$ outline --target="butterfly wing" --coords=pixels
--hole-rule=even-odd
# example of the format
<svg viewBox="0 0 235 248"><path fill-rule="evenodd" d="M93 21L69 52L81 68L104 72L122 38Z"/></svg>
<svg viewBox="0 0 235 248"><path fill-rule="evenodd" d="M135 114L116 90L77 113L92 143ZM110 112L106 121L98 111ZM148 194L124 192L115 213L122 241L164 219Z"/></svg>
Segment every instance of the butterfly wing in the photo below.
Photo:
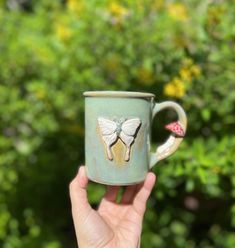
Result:
<svg viewBox="0 0 235 248"><path fill-rule="evenodd" d="M130 153L131 145L134 141L134 136L136 133L138 129L138 128L141 124L141 122L139 118L134 118L126 121L122 124L121 129L120 137L123 142L126 146L127 147L125 155L125 161L129 161L130 157Z"/></svg>
<svg viewBox="0 0 235 248"><path fill-rule="evenodd" d="M127 135L122 131L121 130L120 137L122 141L123 141L125 145L129 147L132 143L134 141L134 137L132 136Z"/></svg>
<svg viewBox="0 0 235 248"><path fill-rule="evenodd" d="M120 134L120 137L124 143L128 146L129 146L133 143L134 139L133 135L134 136L137 130L141 123L140 119L138 118L133 118L128 120L123 123L121 128L122 130Z"/></svg>
<svg viewBox="0 0 235 248"><path fill-rule="evenodd" d="M132 136L134 136L136 132L138 127L140 126L141 122L142 121L138 118L132 118L134 119L130 119L126 121L122 124L122 131L123 131L125 135Z"/></svg>
<svg viewBox="0 0 235 248"><path fill-rule="evenodd" d="M129 161L130 157L130 153L131 145L134 141L134 137L132 136L127 135L122 131L121 130L120 137L121 139L126 146L125 159L124 157L125 161Z"/></svg>
<svg viewBox="0 0 235 248"><path fill-rule="evenodd" d="M110 120L99 116L98 121L99 126L102 136L103 139L106 144L106 145L111 146L116 140L117 139L116 128L117 127L116 122Z"/></svg>
<svg viewBox="0 0 235 248"><path fill-rule="evenodd" d="M101 131L102 135L110 135L114 133L116 129L117 125L116 126L116 122L110 120L102 117L99 117L98 120L99 127Z"/></svg>
<svg viewBox="0 0 235 248"><path fill-rule="evenodd" d="M117 140L117 134L114 132L113 134L107 135L102 136L102 138L107 145L110 146Z"/></svg>

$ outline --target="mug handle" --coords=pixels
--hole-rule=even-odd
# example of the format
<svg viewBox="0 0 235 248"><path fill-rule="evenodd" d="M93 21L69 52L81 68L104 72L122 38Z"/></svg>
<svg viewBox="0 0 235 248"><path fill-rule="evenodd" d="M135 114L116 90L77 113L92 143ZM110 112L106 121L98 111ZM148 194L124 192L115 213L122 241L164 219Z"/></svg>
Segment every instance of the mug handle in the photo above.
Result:
<svg viewBox="0 0 235 248"><path fill-rule="evenodd" d="M155 153L151 153L150 156L150 168L151 168L158 162L169 156L175 152L178 148L183 139L183 135L179 136L173 133L172 133L165 143L157 148ZM164 101L166 102L159 103L155 103L152 113L152 120L156 115L157 113L166 108L173 108L176 112L178 116L178 122L184 134L186 132L187 124L187 118L185 113L182 107L178 104L174 102L170 101Z"/></svg>

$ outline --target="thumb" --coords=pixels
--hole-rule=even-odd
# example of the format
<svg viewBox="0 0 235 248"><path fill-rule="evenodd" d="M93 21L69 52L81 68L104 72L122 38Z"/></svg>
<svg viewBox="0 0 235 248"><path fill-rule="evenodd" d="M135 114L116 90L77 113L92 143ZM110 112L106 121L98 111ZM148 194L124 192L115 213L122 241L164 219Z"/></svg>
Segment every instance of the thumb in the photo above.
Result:
<svg viewBox="0 0 235 248"><path fill-rule="evenodd" d="M85 166L80 166L78 173L74 179L71 182L69 186L71 203L72 207L72 213L75 224L76 223L83 221L88 215L92 209L88 201L87 195L87 191L88 179L86 175Z"/></svg>
<svg viewBox="0 0 235 248"><path fill-rule="evenodd" d="M85 166L81 166L76 177L72 181L70 184L70 194L72 209L72 213L75 230L79 247L102 247L96 242L107 243L107 233L108 235L108 239L111 239L113 235L110 231L109 227L107 225L102 219L99 214L96 213L91 207L88 201L87 195L87 191L88 179L86 175Z"/></svg>

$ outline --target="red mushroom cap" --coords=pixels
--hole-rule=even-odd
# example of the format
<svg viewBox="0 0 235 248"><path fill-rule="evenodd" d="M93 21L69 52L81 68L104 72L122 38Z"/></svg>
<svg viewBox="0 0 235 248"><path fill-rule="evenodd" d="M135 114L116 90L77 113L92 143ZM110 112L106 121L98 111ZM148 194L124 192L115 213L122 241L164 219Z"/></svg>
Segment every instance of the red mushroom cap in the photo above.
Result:
<svg viewBox="0 0 235 248"><path fill-rule="evenodd" d="M176 122L174 122L166 125L165 128L169 130L175 134L180 137L184 137L185 135L185 133L181 123L178 121Z"/></svg>

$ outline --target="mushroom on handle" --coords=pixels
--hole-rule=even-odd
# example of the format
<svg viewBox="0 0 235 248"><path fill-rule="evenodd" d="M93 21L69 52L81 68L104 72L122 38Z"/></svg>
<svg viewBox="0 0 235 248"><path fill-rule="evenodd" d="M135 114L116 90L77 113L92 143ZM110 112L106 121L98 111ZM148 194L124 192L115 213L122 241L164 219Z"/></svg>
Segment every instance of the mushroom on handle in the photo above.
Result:
<svg viewBox="0 0 235 248"><path fill-rule="evenodd" d="M169 130L175 134L180 137L184 137L185 135L185 133L181 123L178 121L176 122L174 122L166 125L165 128Z"/></svg>

